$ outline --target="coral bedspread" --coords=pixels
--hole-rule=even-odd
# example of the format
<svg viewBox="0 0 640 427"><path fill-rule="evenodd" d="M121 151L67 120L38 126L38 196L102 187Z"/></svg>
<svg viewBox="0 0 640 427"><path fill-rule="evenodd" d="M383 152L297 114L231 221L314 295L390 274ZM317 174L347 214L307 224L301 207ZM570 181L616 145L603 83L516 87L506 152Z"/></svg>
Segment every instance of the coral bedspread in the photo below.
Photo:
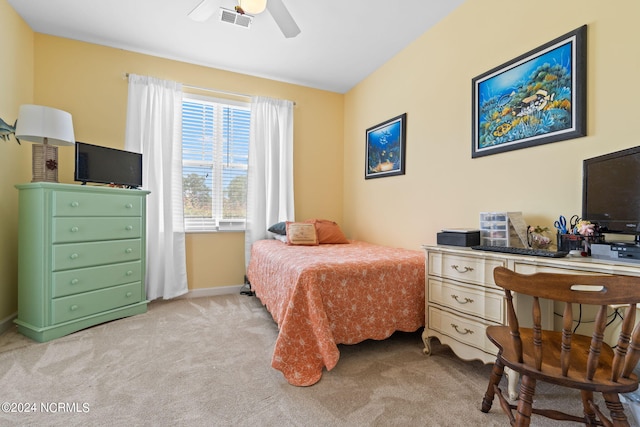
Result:
<svg viewBox="0 0 640 427"><path fill-rule="evenodd" d="M276 240L261 240L253 244L247 276L257 296L271 314L279 329L271 366L281 371L290 384L298 386L310 386L321 379L323 367L332 370L339 358L338 344L353 344L369 339L385 339L397 331L413 332L425 324L424 312L425 274L424 255L421 251L393 248L353 240L348 244L328 244L316 246L291 246Z"/></svg>

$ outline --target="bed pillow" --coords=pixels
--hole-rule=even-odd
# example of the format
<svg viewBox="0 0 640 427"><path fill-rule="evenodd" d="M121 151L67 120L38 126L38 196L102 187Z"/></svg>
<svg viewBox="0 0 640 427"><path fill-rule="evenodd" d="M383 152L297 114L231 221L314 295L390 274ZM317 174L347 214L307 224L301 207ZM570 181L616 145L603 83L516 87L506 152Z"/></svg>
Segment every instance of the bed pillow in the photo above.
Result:
<svg viewBox="0 0 640 427"><path fill-rule="evenodd" d="M315 226L319 244L340 244L349 243L349 240L344 235L338 224L333 221L321 219L311 219L304 222L311 223Z"/></svg>
<svg viewBox="0 0 640 427"><path fill-rule="evenodd" d="M281 222L274 224L270 227L269 226L268 231L279 235L286 235L286 222Z"/></svg>
<svg viewBox="0 0 640 427"><path fill-rule="evenodd" d="M315 225L312 223L290 222L286 222L286 228L287 244L292 245L319 245Z"/></svg>
<svg viewBox="0 0 640 427"><path fill-rule="evenodd" d="M287 237L286 235L274 234L273 237L274 239L286 244L287 243L288 243Z"/></svg>

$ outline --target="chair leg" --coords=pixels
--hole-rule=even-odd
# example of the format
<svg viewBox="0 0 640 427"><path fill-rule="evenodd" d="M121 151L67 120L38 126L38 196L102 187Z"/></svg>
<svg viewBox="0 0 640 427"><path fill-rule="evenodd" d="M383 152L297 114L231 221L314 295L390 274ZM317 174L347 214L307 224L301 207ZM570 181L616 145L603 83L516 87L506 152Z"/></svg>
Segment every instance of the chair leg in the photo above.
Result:
<svg viewBox="0 0 640 427"><path fill-rule="evenodd" d="M615 426L629 426L627 418L624 412L623 406L621 402L617 393L603 393L604 400L606 405L609 410L614 427Z"/></svg>
<svg viewBox="0 0 640 427"><path fill-rule="evenodd" d="M500 382L503 375L504 370L504 366L498 358L494 364L490 377L489 384L486 392L483 398L481 411L487 414L490 410L495 396L495 386L497 387Z"/></svg>
<svg viewBox="0 0 640 427"><path fill-rule="evenodd" d="M530 425L532 409L533 397L535 392L536 380L524 374L521 379L521 384L519 398L517 405L516 424L517 427L527 427Z"/></svg>
<svg viewBox="0 0 640 427"><path fill-rule="evenodd" d="M585 424L589 426L596 426L597 424L596 412L592 408L590 402L594 401L593 400L593 392L584 390L582 390L581 393L583 408L585 419Z"/></svg>

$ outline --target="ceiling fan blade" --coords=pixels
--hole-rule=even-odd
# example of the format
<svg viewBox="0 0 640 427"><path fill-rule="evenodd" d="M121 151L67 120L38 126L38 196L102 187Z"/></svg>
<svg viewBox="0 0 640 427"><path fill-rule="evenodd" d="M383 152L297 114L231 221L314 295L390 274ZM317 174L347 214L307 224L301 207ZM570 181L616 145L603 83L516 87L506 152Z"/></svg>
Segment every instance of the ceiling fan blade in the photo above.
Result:
<svg viewBox="0 0 640 427"><path fill-rule="evenodd" d="M267 4L267 8L275 21L286 38L296 37L301 31L293 18L284 4L282 0L268 0Z"/></svg>
<svg viewBox="0 0 640 427"><path fill-rule="evenodd" d="M195 21L199 22L203 22L209 19L216 11L218 4L218 0L202 0L188 15L188 17Z"/></svg>

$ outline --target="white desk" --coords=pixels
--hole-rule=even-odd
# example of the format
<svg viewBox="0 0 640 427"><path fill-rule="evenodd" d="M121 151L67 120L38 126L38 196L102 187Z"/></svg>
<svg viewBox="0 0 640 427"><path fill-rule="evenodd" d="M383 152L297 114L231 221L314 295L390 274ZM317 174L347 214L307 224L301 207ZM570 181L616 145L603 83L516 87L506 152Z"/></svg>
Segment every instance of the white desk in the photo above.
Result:
<svg viewBox="0 0 640 427"><path fill-rule="evenodd" d="M499 265L524 274L543 272L574 274L612 274L640 276L640 264L580 257L548 258L480 251L462 247L424 245L426 259L425 328L422 336L426 355L431 353L430 340L435 337L443 344L447 345L463 360L480 360L485 363L494 363L498 349L487 339L485 330L488 325L507 324L504 291L495 285L493 278L493 269ZM554 316L553 301L541 302L543 313L543 328L561 330L561 317ZM531 313L531 297L515 294L514 299L516 312ZM582 322L576 332L591 335L590 323L595 317L595 312L582 312ZM509 375L509 396L514 399L517 379L514 375ZM562 308L555 308L555 312L561 312ZM530 326L523 322L522 326Z"/></svg>

